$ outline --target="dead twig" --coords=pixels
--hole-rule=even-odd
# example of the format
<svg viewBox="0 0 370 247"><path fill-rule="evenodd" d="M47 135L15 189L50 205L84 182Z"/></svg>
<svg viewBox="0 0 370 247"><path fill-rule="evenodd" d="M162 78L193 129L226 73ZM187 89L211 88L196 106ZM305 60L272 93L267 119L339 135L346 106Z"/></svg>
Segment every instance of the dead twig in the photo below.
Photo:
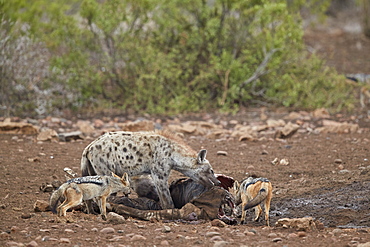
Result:
<svg viewBox="0 0 370 247"><path fill-rule="evenodd" d="M267 65L269 61L275 52L276 52L281 49L276 48L271 50L266 54L266 55L264 59L261 63L257 68L253 75L242 83L240 84L239 88L241 89L246 85L257 80L258 79L262 76L270 72L268 71L270 70L266 70Z"/></svg>

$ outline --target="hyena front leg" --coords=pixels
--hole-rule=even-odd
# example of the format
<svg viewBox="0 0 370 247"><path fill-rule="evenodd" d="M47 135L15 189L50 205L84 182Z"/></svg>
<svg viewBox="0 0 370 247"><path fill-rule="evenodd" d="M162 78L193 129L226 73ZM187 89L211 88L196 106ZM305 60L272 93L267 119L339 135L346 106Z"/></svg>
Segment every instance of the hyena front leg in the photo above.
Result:
<svg viewBox="0 0 370 247"><path fill-rule="evenodd" d="M158 194L158 195L162 209L172 209L174 208L174 204L169 190L168 183L168 174L166 177L163 173L161 174L157 174L159 173L152 172L152 178L157 190Z"/></svg>

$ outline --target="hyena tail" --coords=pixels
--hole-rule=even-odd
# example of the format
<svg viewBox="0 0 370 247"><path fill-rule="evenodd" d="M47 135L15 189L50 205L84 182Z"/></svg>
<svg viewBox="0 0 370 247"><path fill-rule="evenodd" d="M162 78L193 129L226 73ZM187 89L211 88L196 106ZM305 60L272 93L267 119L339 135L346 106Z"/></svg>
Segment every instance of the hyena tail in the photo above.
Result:
<svg viewBox="0 0 370 247"><path fill-rule="evenodd" d="M92 176L97 175L95 171L92 166L91 162L90 161L87 157L88 151L86 150L87 148L83 151L81 162L81 166L82 176Z"/></svg>
<svg viewBox="0 0 370 247"><path fill-rule="evenodd" d="M246 210L254 207L258 205L266 199L267 195L267 190L264 188L262 188L258 193L256 197L255 197L249 202L245 205L244 210Z"/></svg>
<svg viewBox="0 0 370 247"><path fill-rule="evenodd" d="M54 191L50 197L49 202L49 206L52 212L55 214L57 213L57 211L56 209L58 205L58 203L61 199L63 196L65 188L65 184L64 184L58 188L58 189Z"/></svg>

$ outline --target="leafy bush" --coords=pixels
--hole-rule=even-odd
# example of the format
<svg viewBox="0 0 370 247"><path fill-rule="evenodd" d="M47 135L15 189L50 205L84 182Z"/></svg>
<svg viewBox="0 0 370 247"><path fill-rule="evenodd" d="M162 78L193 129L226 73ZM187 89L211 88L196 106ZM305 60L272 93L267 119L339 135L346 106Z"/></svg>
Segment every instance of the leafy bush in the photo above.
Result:
<svg viewBox="0 0 370 247"><path fill-rule="evenodd" d="M268 1L218 0L212 1L186 0L111 0L107 1L85 0L53 1L39 0L29 3L25 0L14 0L1 2L5 14L1 24L11 23L2 34L3 37L32 37L35 43L48 49L48 75L41 76L39 82L31 82L37 86L42 85L47 97L49 113L56 109L70 108L78 110L107 107L164 114L219 109L226 111L236 111L239 107L259 103L308 108L323 107L351 107L351 96L343 78L338 76L334 71L326 69L320 60L305 53L302 38L303 33L297 11L306 1L297 1L288 6L284 0ZM9 86L17 75L1 79L3 84ZM58 88L66 98L54 97L53 88ZM15 97L0 100L2 105L10 105ZM323 6L312 0L312 7ZM27 31L22 33L15 31L26 27ZM9 73L2 65L2 75ZM38 102L32 102L33 107L38 108ZM26 79L19 84L31 83Z"/></svg>

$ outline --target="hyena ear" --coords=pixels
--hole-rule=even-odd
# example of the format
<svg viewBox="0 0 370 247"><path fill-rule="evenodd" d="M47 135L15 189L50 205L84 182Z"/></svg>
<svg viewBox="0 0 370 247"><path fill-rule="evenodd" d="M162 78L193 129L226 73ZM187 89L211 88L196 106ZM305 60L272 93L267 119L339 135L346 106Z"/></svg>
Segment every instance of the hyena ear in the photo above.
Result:
<svg viewBox="0 0 370 247"><path fill-rule="evenodd" d="M121 179L127 181L128 181L128 174L126 173L124 173Z"/></svg>
<svg viewBox="0 0 370 247"><path fill-rule="evenodd" d="M204 162L206 158L207 150L203 149L198 153L198 155L197 159L198 163L202 163Z"/></svg>
<svg viewBox="0 0 370 247"><path fill-rule="evenodd" d="M120 178L120 177L116 175L116 174L112 172L112 176L115 177Z"/></svg>

